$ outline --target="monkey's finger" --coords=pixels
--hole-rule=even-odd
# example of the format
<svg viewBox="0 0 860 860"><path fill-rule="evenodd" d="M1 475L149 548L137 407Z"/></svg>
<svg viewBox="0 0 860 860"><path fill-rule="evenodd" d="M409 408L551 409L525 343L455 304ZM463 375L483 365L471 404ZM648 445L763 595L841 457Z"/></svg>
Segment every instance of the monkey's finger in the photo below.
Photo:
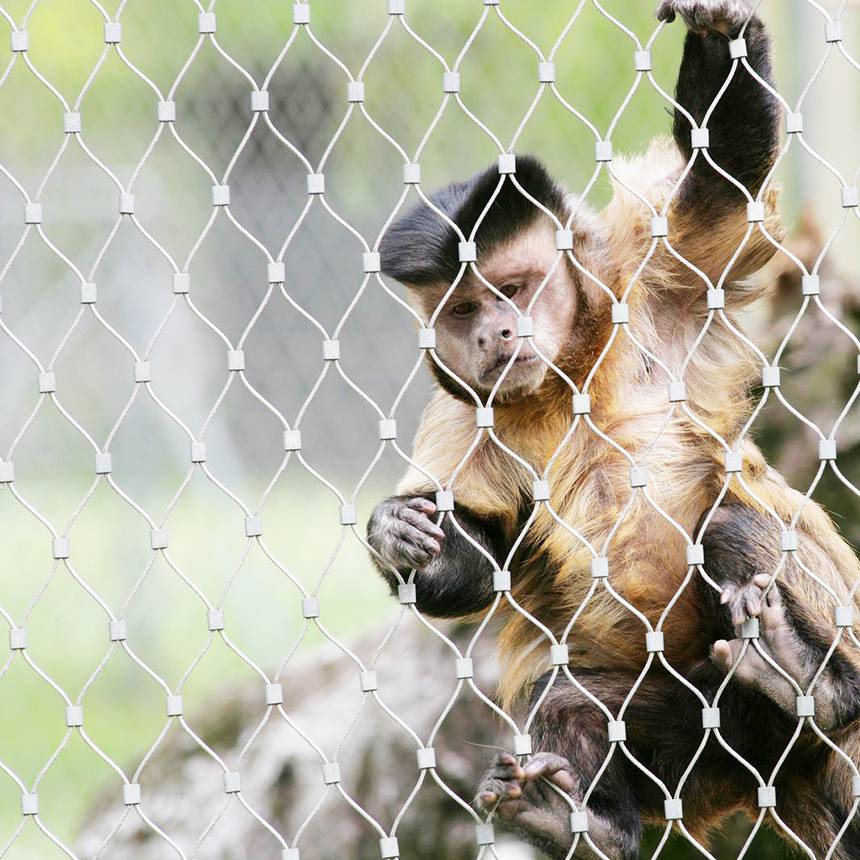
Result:
<svg viewBox="0 0 860 860"><path fill-rule="evenodd" d="M519 798L522 794L522 786L519 781L507 780L500 780L501 791L500 794L502 800Z"/></svg>
<svg viewBox="0 0 860 860"><path fill-rule="evenodd" d="M426 514L431 515L435 514L438 511L436 505L431 501L423 497L415 497L406 503L407 507L421 511Z"/></svg>
<svg viewBox="0 0 860 860"><path fill-rule="evenodd" d="M732 680L740 684L761 688L762 677L768 670L767 665L756 649L751 646L747 648L741 661L740 657L746 643L738 638L727 642L721 640L715 643L711 652L715 663L727 674L730 669L734 668Z"/></svg>
<svg viewBox="0 0 860 860"><path fill-rule="evenodd" d="M438 541L444 540L445 536L445 532L428 518L424 513L405 507L399 513L399 518L418 529L424 533L433 537Z"/></svg>
<svg viewBox="0 0 860 860"><path fill-rule="evenodd" d="M710 9L697 8L683 16L689 27L698 31L705 31L716 22L715 16Z"/></svg>
<svg viewBox="0 0 860 860"><path fill-rule="evenodd" d="M731 35L732 31L738 29L751 18L753 11L749 4L740 0L734 2L721 4L717 7L702 5L697 8L694 15L697 25L702 28L714 30L727 36Z"/></svg>
<svg viewBox="0 0 860 860"><path fill-rule="evenodd" d="M407 543L427 554L434 556L441 552L441 546L440 542L425 533L420 529L413 526L405 522L401 522L393 530L394 533L402 542Z"/></svg>
<svg viewBox="0 0 860 860"><path fill-rule="evenodd" d="M393 536L390 543L384 550L383 554L395 567L408 566L414 568L424 567L433 559L432 555L410 541Z"/></svg>
<svg viewBox="0 0 860 860"><path fill-rule="evenodd" d="M732 603L731 610L731 619L733 626L737 627L744 623L747 619L745 604L745 602L742 595L740 598Z"/></svg>
<svg viewBox="0 0 860 860"><path fill-rule="evenodd" d="M763 590L770 584L771 578L769 574L759 573L754 576L752 580L753 584L759 588Z"/></svg>
<svg viewBox="0 0 860 860"><path fill-rule="evenodd" d="M490 809L498 802L499 797L495 792L488 790L482 790L475 796L474 805L480 809Z"/></svg>
<svg viewBox="0 0 860 860"><path fill-rule="evenodd" d="M548 774L547 779L559 788L567 792L574 792L577 787L576 781L572 775L568 770L559 770L549 775Z"/></svg>
<svg viewBox="0 0 860 860"><path fill-rule="evenodd" d="M676 18L676 14L670 0L662 0L657 10L656 15L657 19L669 23L673 22Z"/></svg>

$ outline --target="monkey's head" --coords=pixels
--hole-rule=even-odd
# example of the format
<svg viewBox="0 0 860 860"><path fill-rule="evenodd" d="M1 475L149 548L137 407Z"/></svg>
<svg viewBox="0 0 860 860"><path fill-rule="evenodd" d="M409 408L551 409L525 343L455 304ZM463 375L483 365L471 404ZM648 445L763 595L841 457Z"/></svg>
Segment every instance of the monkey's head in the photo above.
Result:
<svg viewBox="0 0 860 860"><path fill-rule="evenodd" d="M564 223L567 215L564 192L555 184L539 161L527 156L516 159L516 180L527 196L507 176L496 194L501 177L495 166L469 179L445 187L430 197L431 202L458 226L467 240L481 218L475 237L478 271L501 295L494 293L470 266L451 292L461 267L458 251L459 236L450 224L422 202L394 221L380 245L382 272L405 284L410 299L425 321L442 305L435 323L437 355L443 364L484 398L508 367L494 400L501 403L522 399L539 389L549 369L533 347L552 362L576 345L577 329L574 323L586 300L579 277L566 255L560 259L556 244L556 222L527 197L531 196ZM439 384L458 398L471 399L460 385L431 361L430 365ZM517 317L527 313L533 320L534 338L524 338L515 362L507 367L518 345ZM538 293L530 312L526 309Z"/></svg>

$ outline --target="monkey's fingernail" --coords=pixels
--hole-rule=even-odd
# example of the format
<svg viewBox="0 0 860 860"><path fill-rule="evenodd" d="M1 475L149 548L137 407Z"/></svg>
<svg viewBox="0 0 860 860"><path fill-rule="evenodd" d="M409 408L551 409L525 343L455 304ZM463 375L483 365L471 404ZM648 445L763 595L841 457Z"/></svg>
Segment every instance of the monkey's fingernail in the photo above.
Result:
<svg viewBox="0 0 860 860"><path fill-rule="evenodd" d="M490 805L496 802L498 799L497 795L493 792L483 792L480 796L481 802L486 805Z"/></svg>
<svg viewBox="0 0 860 860"><path fill-rule="evenodd" d="M720 604L724 605L728 603L732 596L731 592L729 591L728 587L724 587L720 597Z"/></svg>
<svg viewBox="0 0 860 860"><path fill-rule="evenodd" d="M522 792L521 786L513 784L507 787L506 793L509 798L515 798L520 796Z"/></svg>

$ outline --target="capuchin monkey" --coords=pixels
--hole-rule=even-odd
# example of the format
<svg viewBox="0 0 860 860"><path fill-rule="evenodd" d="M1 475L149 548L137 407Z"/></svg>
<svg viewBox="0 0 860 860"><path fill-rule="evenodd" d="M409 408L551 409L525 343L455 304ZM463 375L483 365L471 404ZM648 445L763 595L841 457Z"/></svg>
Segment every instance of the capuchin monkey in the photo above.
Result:
<svg viewBox="0 0 860 860"><path fill-rule="evenodd" d="M431 616L477 619L490 607L505 622L498 643L506 664L500 694L504 707L529 697L532 756L498 755L480 782L475 801L552 858L638 858L643 824L667 825L666 791L683 799L683 826L702 845L730 813L764 816L775 786L775 809L764 818L789 842L795 834L819 858L860 859L860 827L855 816L860 748L860 659L853 619L860 565L821 507L789 487L742 430L750 414L749 390L758 371L731 315L761 294L749 279L772 255L781 233L773 190L763 189L779 146L779 105L759 79L771 81L770 47L765 27L741 0L663 0L656 13L664 22L680 18L688 28L678 80L672 141L657 139L643 156L613 160L614 199L598 214L569 199L534 158L518 157L513 178L492 169L433 194L432 201L469 239L476 224L477 264L459 262L457 232L430 207L421 204L394 221L381 244L382 271L404 284L415 309L435 328L436 345L427 355L438 386L417 433L411 467L395 495L376 506L367 528L373 559L394 590L407 579L414 583L418 610ZM569 669L581 686L550 665L547 638L514 602L569 645ZM507 452L476 423L476 406L493 406L493 434ZM693 151L690 117L709 129L709 148ZM624 723L625 741L609 740L607 715ZM746 59L733 62L728 40L745 38ZM704 565L686 555L689 542L676 524L704 550ZM663 633L663 647L651 637L648 655L643 618ZM575 416L571 385L591 397L588 417L581 398ZM440 486L453 491L454 507L435 504ZM648 473L634 481L624 449ZM667 242L653 213L642 198L669 221ZM533 486L535 474L549 483L549 500ZM687 687L663 666L663 659L689 683ZM727 458L723 438L742 459ZM737 183L762 205L757 211Z"/></svg>

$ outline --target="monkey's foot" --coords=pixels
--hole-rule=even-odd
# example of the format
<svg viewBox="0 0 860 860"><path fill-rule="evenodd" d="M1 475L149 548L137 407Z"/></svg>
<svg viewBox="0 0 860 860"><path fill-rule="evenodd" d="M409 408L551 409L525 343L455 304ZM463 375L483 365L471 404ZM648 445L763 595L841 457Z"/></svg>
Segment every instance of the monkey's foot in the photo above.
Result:
<svg viewBox="0 0 860 860"><path fill-rule="evenodd" d="M621 821L612 821L588 808L588 835L578 840L576 850L572 852L573 838L570 815L573 808L567 797L579 798L578 782L567 759L553 753L537 752L522 766L511 753L500 753L479 783L474 801L475 808L483 812L495 811L498 818L550 857L565 860L576 858L593 860L595 854L590 845L597 846L598 855L614 860L639 855L639 828L629 832Z"/></svg>
<svg viewBox="0 0 860 860"><path fill-rule="evenodd" d="M553 753L537 752L522 766L513 754L499 753L477 787L474 805L481 811L494 811L501 820L551 857L569 858L573 838L570 825L571 805L563 795L576 796L577 783L568 760ZM589 836L607 856L614 858L619 855L615 843L614 835L608 821L589 812ZM574 857L595 857L584 839L580 839Z"/></svg>
<svg viewBox="0 0 860 860"><path fill-rule="evenodd" d="M556 849L569 848L572 838L569 824L571 805L543 779L569 794L575 790L576 784L567 759L551 753L538 752L523 767L514 755L500 752L479 783L473 805L481 811L495 810L498 817L510 826L543 843L550 840Z"/></svg>
<svg viewBox="0 0 860 860"><path fill-rule="evenodd" d="M656 13L658 20L672 22L678 14L690 30L701 35L717 33L728 36L735 36L753 13L752 6L743 0L661 0Z"/></svg>
<svg viewBox="0 0 860 860"><path fill-rule="evenodd" d="M739 638L730 641L720 640L714 643L711 651L714 662L726 673L735 665L734 678L741 683L757 689L789 713L794 715L797 692L793 684L770 664L761 653L766 654L803 688L811 677L806 662L806 649L793 627L784 607L778 587L775 583L769 590L752 597L752 608L758 607L758 612L751 616L759 618L758 650L752 640L741 658L744 640ZM760 574L754 577L752 585L762 585L756 580L769 580L769 576ZM743 608L747 607L748 594L743 596ZM731 600L742 600L736 594ZM746 586L738 592L750 587Z"/></svg>
<svg viewBox="0 0 860 860"><path fill-rule="evenodd" d="M728 608L731 618L732 624L736 627L750 619L759 617L762 611L764 592L770 582L770 576L766 574L756 574L751 581L744 585L737 585L733 583L728 583L723 586L720 598L720 603Z"/></svg>

